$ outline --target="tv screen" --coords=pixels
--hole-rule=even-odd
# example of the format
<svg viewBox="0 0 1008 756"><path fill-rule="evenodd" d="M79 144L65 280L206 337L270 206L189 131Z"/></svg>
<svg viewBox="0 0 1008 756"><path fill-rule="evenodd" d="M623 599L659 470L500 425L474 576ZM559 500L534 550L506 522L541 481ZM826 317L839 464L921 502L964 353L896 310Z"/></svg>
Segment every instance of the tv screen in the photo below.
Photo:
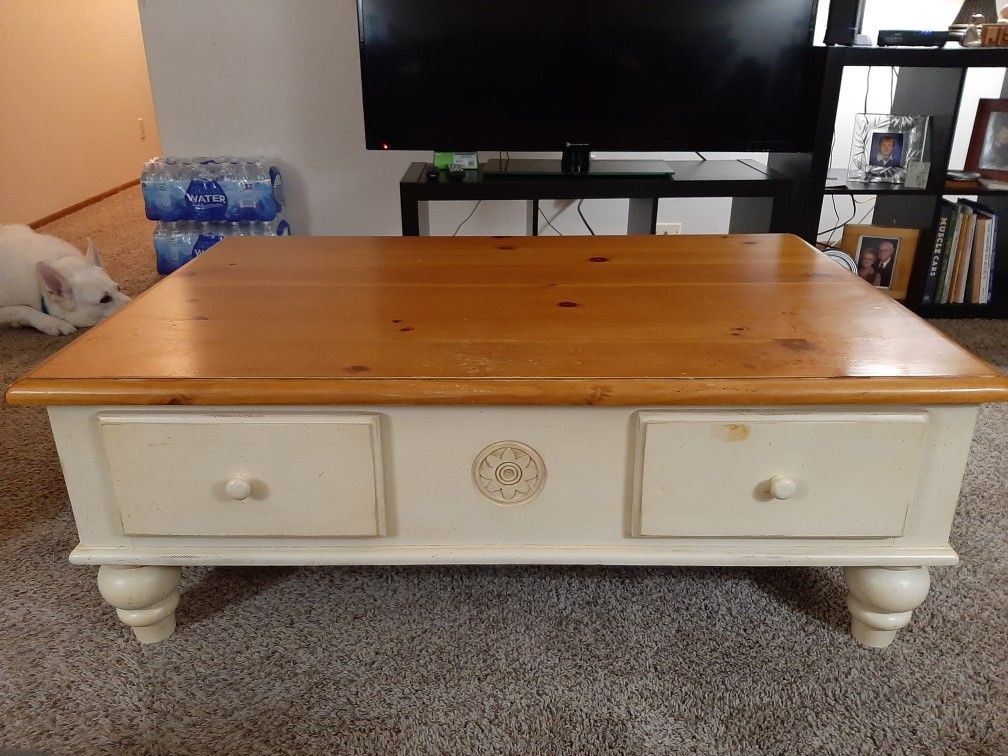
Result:
<svg viewBox="0 0 1008 756"><path fill-rule="evenodd" d="M799 151L810 150L813 127L812 40L816 0L508 0L502 3L465 0L357 0L366 142L368 149L477 150L561 150L567 143L586 144L597 150L650 151L696 150Z"/></svg>

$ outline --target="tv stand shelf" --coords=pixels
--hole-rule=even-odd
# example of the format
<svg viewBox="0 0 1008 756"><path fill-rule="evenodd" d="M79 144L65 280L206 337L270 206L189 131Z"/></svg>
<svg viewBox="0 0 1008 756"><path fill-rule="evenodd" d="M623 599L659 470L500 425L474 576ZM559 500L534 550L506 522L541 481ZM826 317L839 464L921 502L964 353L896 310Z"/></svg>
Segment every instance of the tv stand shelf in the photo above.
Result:
<svg viewBox="0 0 1008 756"><path fill-rule="evenodd" d="M429 202L436 201L522 200L527 202L527 234L538 235L538 202L548 199L606 199L625 198L629 200L627 234L651 234L655 232L659 199L677 197L733 197L729 233L786 232L784 217L793 182L787 177L754 160L697 160L692 161L666 161L674 177L619 175L494 175L484 172L485 165L478 170L467 172L463 181L452 181L442 174L437 181L426 179L426 164L417 162L410 165L399 184L403 236L429 235Z"/></svg>

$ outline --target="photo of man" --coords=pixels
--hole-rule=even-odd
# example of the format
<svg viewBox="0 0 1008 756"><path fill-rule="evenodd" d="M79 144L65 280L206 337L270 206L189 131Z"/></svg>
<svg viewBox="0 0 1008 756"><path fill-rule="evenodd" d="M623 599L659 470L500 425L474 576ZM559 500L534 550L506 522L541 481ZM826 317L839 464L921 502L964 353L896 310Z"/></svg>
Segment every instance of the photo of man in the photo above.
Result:
<svg viewBox="0 0 1008 756"><path fill-rule="evenodd" d="M891 287L900 240L895 238L861 236L859 240L856 260L859 270L859 276L878 287L887 289Z"/></svg>
<svg viewBox="0 0 1008 756"><path fill-rule="evenodd" d="M979 167L985 169L1004 171L1008 171L1008 112L992 112L987 125Z"/></svg>
<svg viewBox="0 0 1008 756"><path fill-rule="evenodd" d="M872 134L869 164L875 167L887 169L902 167L903 147L903 134L898 132L879 132Z"/></svg>

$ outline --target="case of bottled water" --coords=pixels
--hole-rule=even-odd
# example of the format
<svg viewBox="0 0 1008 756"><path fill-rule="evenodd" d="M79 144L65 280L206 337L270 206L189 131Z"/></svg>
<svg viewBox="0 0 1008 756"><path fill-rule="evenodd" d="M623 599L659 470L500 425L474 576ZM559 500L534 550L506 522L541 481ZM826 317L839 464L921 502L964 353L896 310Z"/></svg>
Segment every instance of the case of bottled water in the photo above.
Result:
<svg viewBox="0 0 1008 756"><path fill-rule="evenodd" d="M158 272L162 274L170 273L201 254L227 236L282 236L291 234L290 227L286 220L278 218L271 221L216 223L187 221L179 222L157 222L154 233L154 245Z"/></svg>
<svg viewBox="0 0 1008 756"><path fill-rule="evenodd" d="M153 159L145 163L141 177L141 186L147 219L161 221L180 221L185 220L219 222L273 221L283 209L281 176L277 168L267 165L260 158L208 157L184 158L166 157Z"/></svg>

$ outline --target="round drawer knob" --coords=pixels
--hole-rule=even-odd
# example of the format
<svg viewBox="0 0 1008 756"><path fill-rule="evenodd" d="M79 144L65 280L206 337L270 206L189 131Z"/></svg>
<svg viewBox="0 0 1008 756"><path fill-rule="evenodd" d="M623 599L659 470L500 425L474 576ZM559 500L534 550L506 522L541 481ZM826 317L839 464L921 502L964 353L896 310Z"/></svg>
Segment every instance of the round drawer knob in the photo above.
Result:
<svg viewBox="0 0 1008 756"><path fill-rule="evenodd" d="M248 498L251 493L251 486L249 482L243 478L236 477L229 480L225 485L225 491L228 497L236 501L242 501Z"/></svg>
<svg viewBox="0 0 1008 756"><path fill-rule="evenodd" d="M770 484L769 486L771 494L775 499L782 500L788 500L795 494L797 486L794 480L782 475L775 475L770 478Z"/></svg>

